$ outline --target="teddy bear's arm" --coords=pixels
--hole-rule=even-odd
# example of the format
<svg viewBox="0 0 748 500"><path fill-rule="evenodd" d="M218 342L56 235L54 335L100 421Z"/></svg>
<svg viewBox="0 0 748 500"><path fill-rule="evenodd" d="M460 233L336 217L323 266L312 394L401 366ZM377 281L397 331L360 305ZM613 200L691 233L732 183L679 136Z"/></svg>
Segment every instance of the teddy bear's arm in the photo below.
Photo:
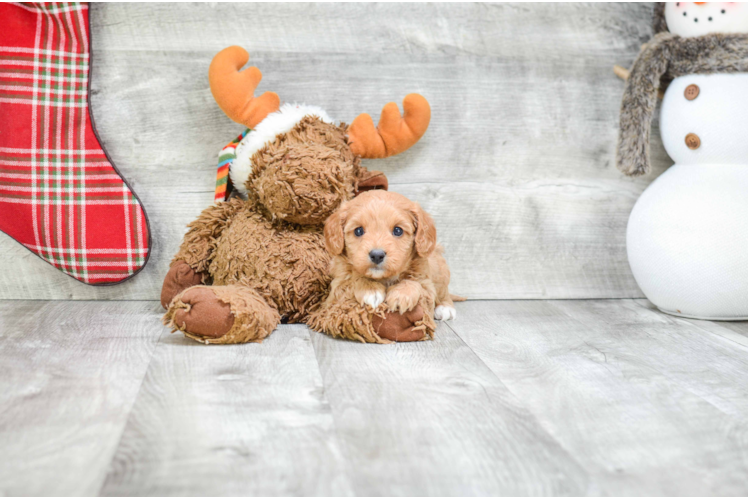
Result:
<svg viewBox="0 0 748 500"><path fill-rule="evenodd" d="M197 272L206 272L215 254L216 248L221 235L230 223L234 215L247 204L244 200L234 198L234 199L208 207L199 215L197 219L188 225L189 230L185 235L178 251L172 261L171 266L180 261L184 261Z"/></svg>
<svg viewBox="0 0 748 500"><path fill-rule="evenodd" d="M197 219L188 225L189 230L185 236L179 250L173 259L162 286L161 299L162 306L166 309L174 298L183 291L195 285L206 284L210 281L208 271L209 266L214 256L218 240L225 229L230 223L235 214L244 207L246 202L240 199L235 199L210 206L203 211Z"/></svg>

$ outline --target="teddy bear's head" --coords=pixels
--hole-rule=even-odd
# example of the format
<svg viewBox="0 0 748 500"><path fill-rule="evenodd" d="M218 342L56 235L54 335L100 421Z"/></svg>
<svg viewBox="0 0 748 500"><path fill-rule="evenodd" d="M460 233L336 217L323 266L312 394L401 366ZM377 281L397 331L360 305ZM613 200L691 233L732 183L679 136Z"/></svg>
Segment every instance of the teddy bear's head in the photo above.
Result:
<svg viewBox="0 0 748 500"><path fill-rule="evenodd" d="M336 125L323 109L315 106L290 104L281 105L277 95L269 91L256 98L252 95L262 76L255 66L239 71L250 58L244 49L235 46L225 49L215 56L209 70L210 86L217 103L229 117L251 129L236 147L236 158L232 164L229 173L234 188L242 195L262 205L271 217L298 224L321 224L344 202L354 197L357 192L372 189L387 189L387 178L379 172L370 172L360 165L360 158L382 158L400 153L416 143L427 129L430 118L430 107L424 98L416 94L405 96L403 117L395 103L389 103L384 107L377 129L368 113L358 116L349 127L343 123Z"/></svg>
<svg viewBox="0 0 748 500"><path fill-rule="evenodd" d="M235 159L230 170L232 182L240 193L263 205L271 217L298 224L321 224L341 203L350 199L361 189L387 188L387 181L383 174L371 173L360 165L360 157L353 152L347 140L347 126L335 125L323 110L317 107L286 104L263 119L237 146Z"/></svg>
<svg viewBox="0 0 748 500"><path fill-rule="evenodd" d="M331 124L314 115L306 115L289 132L279 135L273 140L269 141L251 157L251 171L244 185L248 194L256 198L275 217L298 224L320 224L344 202L354 197L359 179L366 172L359 164L361 159L352 152L346 140L345 127Z"/></svg>

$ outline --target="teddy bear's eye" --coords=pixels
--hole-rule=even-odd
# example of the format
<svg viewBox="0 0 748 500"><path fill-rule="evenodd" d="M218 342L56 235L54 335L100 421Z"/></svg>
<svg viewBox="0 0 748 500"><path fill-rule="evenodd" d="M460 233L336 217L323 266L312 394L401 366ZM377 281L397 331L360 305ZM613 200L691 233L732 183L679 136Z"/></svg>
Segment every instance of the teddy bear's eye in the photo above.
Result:
<svg viewBox="0 0 748 500"><path fill-rule="evenodd" d="M397 226L393 228L393 235L397 237L402 236L403 232L403 230L401 227Z"/></svg>
<svg viewBox="0 0 748 500"><path fill-rule="evenodd" d="M364 231L363 227L356 227L354 231L355 236L359 237L363 236L364 232Z"/></svg>

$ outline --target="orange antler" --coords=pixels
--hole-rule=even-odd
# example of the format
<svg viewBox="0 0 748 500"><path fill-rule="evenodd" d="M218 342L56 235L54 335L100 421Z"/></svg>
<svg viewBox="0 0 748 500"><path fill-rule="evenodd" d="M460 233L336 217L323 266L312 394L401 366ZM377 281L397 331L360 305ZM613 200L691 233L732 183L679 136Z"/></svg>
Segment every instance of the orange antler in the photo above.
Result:
<svg viewBox="0 0 748 500"><path fill-rule="evenodd" d="M277 94L272 92L265 92L262 96L255 98L254 91L262 77L262 73L255 66L239 71L249 60L249 53L244 49L238 46L231 46L218 53L213 59L209 68L209 81L211 90L216 102L229 118L252 129L269 114L279 109L280 100Z"/></svg>
<svg viewBox="0 0 748 500"><path fill-rule="evenodd" d="M428 127L431 114L430 106L425 98L418 94L408 94L403 101L404 115L401 117L398 107L394 102L387 103L383 108L377 129L375 128L371 116L365 113L358 116L349 127L348 133L350 146L353 152L364 158L383 158L401 153L416 143L422 136Z"/></svg>

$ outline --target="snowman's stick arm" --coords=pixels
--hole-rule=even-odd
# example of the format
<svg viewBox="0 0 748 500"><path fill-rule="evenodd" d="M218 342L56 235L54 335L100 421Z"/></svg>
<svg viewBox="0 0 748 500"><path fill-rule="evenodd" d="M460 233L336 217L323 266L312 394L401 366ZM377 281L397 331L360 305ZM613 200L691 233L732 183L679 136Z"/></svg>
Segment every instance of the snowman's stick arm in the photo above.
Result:
<svg viewBox="0 0 748 500"><path fill-rule="evenodd" d="M613 70L614 74L624 81L628 79L630 72L629 70L623 67L618 65L614 65Z"/></svg>

